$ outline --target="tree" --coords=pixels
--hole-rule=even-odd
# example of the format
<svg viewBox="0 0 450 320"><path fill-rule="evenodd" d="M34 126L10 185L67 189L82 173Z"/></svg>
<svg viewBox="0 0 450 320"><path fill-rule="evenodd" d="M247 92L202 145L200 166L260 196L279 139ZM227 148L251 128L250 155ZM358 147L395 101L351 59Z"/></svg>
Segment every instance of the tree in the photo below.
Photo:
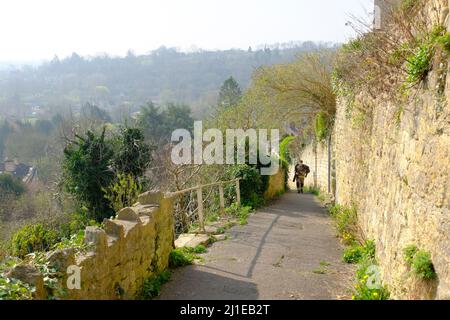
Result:
<svg viewBox="0 0 450 320"><path fill-rule="evenodd" d="M194 121L191 115L191 109L185 105L178 105L171 103L167 103L165 110L161 112L160 109L150 102L145 106L141 108L141 111L137 121L139 127L144 131L147 138L158 144L162 140L165 142L169 141L171 137L171 133L176 129L183 129L192 130Z"/></svg>
<svg viewBox="0 0 450 320"><path fill-rule="evenodd" d="M136 128L130 128L126 127L121 129L120 135L116 140L116 150L113 159L113 166L116 171L122 174L131 175L137 183L139 177L143 176L146 170L149 166L151 162L151 148L144 140L144 135L140 129Z"/></svg>
<svg viewBox="0 0 450 320"><path fill-rule="evenodd" d="M87 103L82 107L81 111L81 115L86 118L94 120L98 120L104 122L110 122L112 121L110 116L107 111L104 110L100 108L95 105L88 103Z"/></svg>
<svg viewBox="0 0 450 320"><path fill-rule="evenodd" d="M26 190L24 183L19 179L16 178L9 174L0 174L0 194L12 194L16 196L23 194Z"/></svg>
<svg viewBox="0 0 450 320"><path fill-rule="evenodd" d="M161 137L164 130L163 117L160 112L158 107L157 107L151 102L141 108L137 122L138 126L144 131L145 136L149 139L156 141Z"/></svg>
<svg viewBox="0 0 450 320"><path fill-rule="evenodd" d="M88 131L85 136L76 135L76 140L71 142L64 150L63 171L65 178L65 186L67 191L73 195L82 205L86 206L89 211L89 218L92 218L99 222L106 218L110 217L113 213L110 202L105 196L105 191L113 180L114 174L110 166L113 155L113 151L105 137L105 129L104 127L102 133L98 135L91 131Z"/></svg>
<svg viewBox="0 0 450 320"><path fill-rule="evenodd" d="M194 120L191 115L191 109L186 105L176 105L172 103L169 103L166 110L162 114L164 119L165 131L166 135L170 138L172 132L177 129L185 129L191 131L193 130L193 126Z"/></svg>
<svg viewBox="0 0 450 320"><path fill-rule="evenodd" d="M240 87L239 85L233 77L229 77L223 84L220 90L219 95L219 102L218 100L219 107L225 107L225 108L237 105L240 100L242 96L242 92Z"/></svg>

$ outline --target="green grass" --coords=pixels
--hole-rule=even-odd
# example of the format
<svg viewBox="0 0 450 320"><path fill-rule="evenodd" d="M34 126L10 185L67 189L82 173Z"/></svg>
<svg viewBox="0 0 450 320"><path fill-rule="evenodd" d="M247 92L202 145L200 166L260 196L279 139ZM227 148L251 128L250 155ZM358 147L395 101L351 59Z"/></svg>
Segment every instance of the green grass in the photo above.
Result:
<svg viewBox="0 0 450 320"><path fill-rule="evenodd" d="M194 253L198 254L202 254L206 252L206 247L203 245L198 245L198 246L194 248Z"/></svg>
<svg viewBox="0 0 450 320"><path fill-rule="evenodd" d="M253 210L253 208L249 206L244 206L238 207L237 204L234 204L225 210L227 214L237 218L239 225L246 225L248 222L248 218L251 214Z"/></svg>
<svg viewBox="0 0 450 320"><path fill-rule="evenodd" d="M151 277L145 280L140 293L138 294L138 298L141 300L149 300L159 296L160 293L162 288L162 285L166 283L170 280L171 276L171 272L167 270L154 277Z"/></svg>
<svg viewBox="0 0 450 320"><path fill-rule="evenodd" d="M314 269L312 272L316 274L326 274L327 272L327 270L325 269L320 268L318 269Z"/></svg>
<svg viewBox="0 0 450 320"><path fill-rule="evenodd" d="M344 250L343 257L344 262L352 264L358 263L367 258L374 259L375 259L375 245L373 241L366 241L364 245L360 245L354 244Z"/></svg>
<svg viewBox="0 0 450 320"><path fill-rule="evenodd" d="M202 261L203 259L196 254L201 254L206 252L206 247L202 245L198 245L198 246L194 248L186 247L181 248L172 250L169 256L169 267L173 269L193 264L194 260L198 260Z"/></svg>
<svg viewBox="0 0 450 320"><path fill-rule="evenodd" d="M173 249L169 256L169 267L172 268L176 268L191 265L195 259L195 256L191 249L187 248L183 248L179 249Z"/></svg>
<svg viewBox="0 0 450 320"><path fill-rule="evenodd" d="M320 194L321 193L319 188L309 186L305 186L304 188L304 192L307 193L315 195L315 196L319 196Z"/></svg>

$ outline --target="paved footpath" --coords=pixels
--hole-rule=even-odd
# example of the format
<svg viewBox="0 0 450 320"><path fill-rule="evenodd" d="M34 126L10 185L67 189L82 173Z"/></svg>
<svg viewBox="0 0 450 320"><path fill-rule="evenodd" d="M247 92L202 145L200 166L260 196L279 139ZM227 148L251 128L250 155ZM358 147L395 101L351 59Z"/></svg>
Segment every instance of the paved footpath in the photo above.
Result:
<svg viewBox="0 0 450 320"><path fill-rule="evenodd" d="M332 220L313 195L290 192L274 202L268 207L262 209L250 217L246 226L236 226L228 231L229 240L213 244L203 256L206 260L200 265L194 265L178 269L173 274L171 281L164 286L161 295L158 299L214 300L281 299L289 300L298 299L348 299L352 269L342 262L342 247L337 239Z"/></svg>

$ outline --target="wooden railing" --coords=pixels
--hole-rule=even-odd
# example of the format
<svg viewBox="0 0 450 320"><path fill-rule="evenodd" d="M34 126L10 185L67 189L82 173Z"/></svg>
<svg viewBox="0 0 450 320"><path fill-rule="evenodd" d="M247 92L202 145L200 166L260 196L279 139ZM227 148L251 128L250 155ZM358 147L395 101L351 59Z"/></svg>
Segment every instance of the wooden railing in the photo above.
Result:
<svg viewBox="0 0 450 320"><path fill-rule="evenodd" d="M236 193L235 192L237 205L239 208L241 204L240 193L240 179L234 179L236 180L224 181L202 185L191 188L170 193L170 197L174 198L176 203L174 208L176 233L181 233L186 232L193 223L198 222L201 232L205 232L205 203L214 201L216 197L215 191L218 191L219 209L222 216L225 212L225 199L224 186L234 184ZM209 189L210 192L204 198L204 190Z"/></svg>

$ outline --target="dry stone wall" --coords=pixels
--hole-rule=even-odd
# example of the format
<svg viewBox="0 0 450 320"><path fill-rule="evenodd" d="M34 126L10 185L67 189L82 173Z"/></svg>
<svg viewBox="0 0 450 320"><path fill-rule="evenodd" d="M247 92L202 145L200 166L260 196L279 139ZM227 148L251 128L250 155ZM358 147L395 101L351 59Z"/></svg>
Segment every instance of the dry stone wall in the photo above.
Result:
<svg viewBox="0 0 450 320"><path fill-rule="evenodd" d="M64 271L71 266L80 269L81 288L67 290L67 294L63 299L99 299L103 300L116 299L135 299L145 279L156 275L168 267L168 259L174 243L173 201L170 197L166 197L158 192L148 192L141 195L136 205L119 211L116 218L105 220L103 228L93 227L87 227L85 234L85 242L92 245L92 249L85 253L76 253L74 249L57 250L48 254L50 263L54 262L60 271ZM65 289L69 274L61 278L61 285Z"/></svg>
<svg viewBox="0 0 450 320"><path fill-rule="evenodd" d="M281 193L285 192L285 170L281 168L280 168L276 174L269 177L268 189L266 191L264 195L265 200L269 200L274 198Z"/></svg>

